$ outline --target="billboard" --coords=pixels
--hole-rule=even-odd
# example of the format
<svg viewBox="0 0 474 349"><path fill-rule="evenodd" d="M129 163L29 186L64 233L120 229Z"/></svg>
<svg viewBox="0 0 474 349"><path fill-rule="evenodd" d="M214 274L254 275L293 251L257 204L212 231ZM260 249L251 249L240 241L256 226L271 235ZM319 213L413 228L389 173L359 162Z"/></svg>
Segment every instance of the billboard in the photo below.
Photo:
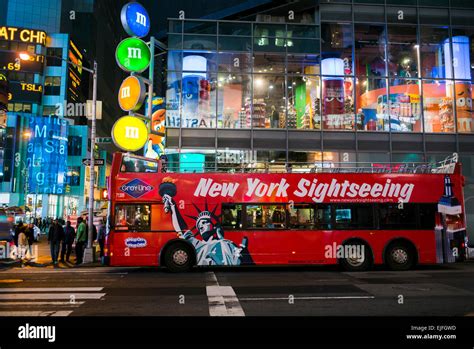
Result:
<svg viewBox="0 0 474 349"><path fill-rule="evenodd" d="M27 167L29 192L40 194L65 194L67 163L68 137L68 123L66 119L50 116L44 117L29 117L28 120L31 136L27 144Z"/></svg>
<svg viewBox="0 0 474 349"><path fill-rule="evenodd" d="M165 119L166 114L165 103L165 99L161 97L154 97L152 101L152 120L151 133L144 149L144 156L148 158L157 159L165 153L165 134L166 130L165 125L166 120ZM146 104L146 115L148 112L148 104Z"/></svg>
<svg viewBox="0 0 474 349"><path fill-rule="evenodd" d="M77 102L84 102L81 99L81 91L82 73L83 55L72 41L69 41L69 47L68 58L73 64L68 65L68 89L67 98L68 102L72 103Z"/></svg>

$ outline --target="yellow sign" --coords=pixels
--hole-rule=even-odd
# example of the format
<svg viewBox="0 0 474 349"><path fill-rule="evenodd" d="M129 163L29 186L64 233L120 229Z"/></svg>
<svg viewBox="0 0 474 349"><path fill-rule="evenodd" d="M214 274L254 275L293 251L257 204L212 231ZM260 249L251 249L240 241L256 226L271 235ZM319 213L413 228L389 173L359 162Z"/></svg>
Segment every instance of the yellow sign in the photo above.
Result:
<svg viewBox="0 0 474 349"><path fill-rule="evenodd" d="M43 31L28 29L12 27L0 26L0 40L11 41L20 41L26 43L38 44L45 46L46 44L46 40L47 36L45 32Z"/></svg>
<svg viewBox="0 0 474 349"><path fill-rule="evenodd" d="M130 76L124 80L119 90L118 99L120 107L124 111L138 111L142 106L144 100L146 96L146 88L143 80L136 76Z"/></svg>
<svg viewBox="0 0 474 349"><path fill-rule="evenodd" d="M112 132L112 138L116 146L125 151L130 151L132 152L137 151L143 148L148 140L149 134L148 128L142 120L136 117L130 116L125 116L117 120L113 127Z"/></svg>

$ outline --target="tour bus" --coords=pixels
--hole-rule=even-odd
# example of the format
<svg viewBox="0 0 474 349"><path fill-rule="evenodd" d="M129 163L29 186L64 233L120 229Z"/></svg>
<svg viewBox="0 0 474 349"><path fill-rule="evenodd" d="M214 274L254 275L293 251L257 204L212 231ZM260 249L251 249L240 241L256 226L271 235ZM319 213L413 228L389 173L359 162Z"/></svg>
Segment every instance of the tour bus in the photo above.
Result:
<svg viewBox="0 0 474 349"><path fill-rule="evenodd" d="M183 172L172 170L165 161L151 159L116 152L113 159L111 175L109 179L109 204L107 236L104 262L113 266L164 266L174 272L186 271L195 266L288 265L322 265L339 264L349 271L367 270L374 265L385 265L394 270L407 270L418 264L450 263L463 258L467 244L463 192L463 178L456 154L438 164L370 164L366 166L344 167L312 165L303 170L288 166L285 171L274 172L268 167L261 169L251 166L224 170Z"/></svg>

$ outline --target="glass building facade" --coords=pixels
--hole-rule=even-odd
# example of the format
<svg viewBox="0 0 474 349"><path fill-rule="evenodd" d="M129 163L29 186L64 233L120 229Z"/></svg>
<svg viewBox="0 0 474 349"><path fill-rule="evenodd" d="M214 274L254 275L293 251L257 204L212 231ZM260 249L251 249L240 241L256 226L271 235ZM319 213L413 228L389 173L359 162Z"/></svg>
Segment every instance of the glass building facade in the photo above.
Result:
<svg viewBox="0 0 474 349"><path fill-rule="evenodd" d="M322 162L330 166L335 163L429 162L437 161L454 152L459 152L467 180L466 191L467 212L474 212L474 110L472 105L474 66L474 2L466 0L324 0L288 2L284 5L241 17L247 20L233 20L169 19L166 103L166 151L174 157L205 155L204 167L234 166L247 161L259 166L282 166L289 164ZM469 214L470 225L474 227L474 214Z"/></svg>

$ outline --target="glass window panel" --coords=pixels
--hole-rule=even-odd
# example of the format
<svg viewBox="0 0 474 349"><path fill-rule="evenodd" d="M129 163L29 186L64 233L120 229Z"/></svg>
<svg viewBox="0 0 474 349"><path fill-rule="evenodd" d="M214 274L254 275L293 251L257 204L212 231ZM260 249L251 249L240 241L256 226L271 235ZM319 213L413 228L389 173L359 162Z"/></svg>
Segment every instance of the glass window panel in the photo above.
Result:
<svg viewBox="0 0 474 349"><path fill-rule="evenodd" d="M336 229L370 229L374 227L373 216L373 205L366 205L360 204L358 205L335 205L334 209Z"/></svg>
<svg viewBox="0 0 474 349"><path fill-rule="evenodd" d="M227 230L230 229L243 229L242 220L242 205L228 204L222 204L222 227Z"/></svg>
<svg viewBox="0 0 474 349"><path fill-rule="evenodd" d="M445 48L449 49L449 45L445 45L445 41L449 39L449 33L447 28L429 27L421 26L420 30L421 48L420 46L421 66L421 73L422 77L435 78L446 78L445 69L445 63L446 59Z"/></svg>
<svg viewBox="0 0 474 349"><path fill-rule="evenodd" d="M182 33L183 29L183 21L181 20L170 20L169 23L169 32L172 33Z"/></svg>
<svg viewBox="0 0 474 349"><path fill-rule="evenodd" d="M285 113L285 75L270 75L254 74L253 87L253 91L254 95L252 111L252 122L254 128L280 128L284 125Z"/></svg>
<svg viewBox="0 0 474 349"><path fill-rule="evenodd" d="M286 227L286 213L284 205L246 205L247 224L247 228L277 229L282 229Z"/></svg>
<svg viewBox="0 0 474 349"><path fill-rule="evenodd" d="M261 53L255 53L253 59L254 65L253 69L254 73L284 73L285 69L285 62L286 56L283 54Z"/></svg>
<svg viewBox="0 0 474 349"><path fill-rule="evenodd" d="M239 75L230 73L228 74L219 74L218 79L218 127L223 128L245 128L250 127L251 121L251 92L252 84L251 75Z"/></svg>
<svg viewBox="0 0 474 349"><path fill-rule="evenodd" d="M388 6L386 11L387 13L387 22L392 23L410 23L417 24L418 20L417 19L417 15L416 8L405 7L397 6Z"/></svg>
<svg viewBox="0 0 474 349"><path fill-rule="evenodd" d="M451 0L451 5L452 7L469 8L474 8L474 3L470 0Z"/></svg>
<svg viewBox="0 0 474 349"><path fill-rule="evenodd" d="M322 106L323 117L322 121L324 130L353 130L355 122L353 91L353 78L326 77L328 76L322 78Z"/></svg>
<svg viewBox="0 0 474 349"><path fill-rule="evenodd" d="M183 73L182 86L182 127L191 128L216 128L216 98L217 76L213 74L203 73Z"/></svg>
<svg viewBox="0 0 474 349"><path fill-rule="evenodd" d="M380 229L416 229L417 225L417 204L412 204L406 203L403 205L403 209L400 209L398 204L381 204L378 206L379 210L379 221Z"/></svg>
<svg viewBox="0 0 474 349"><path fill-rule="evenodd" d="M418 0L418 5L421 6L438 6L449 7L449 0Z"/></svg>
<svg viewBox="0 0 474 349"><path fill-rule="evenodd" d="M389 120L388 107L386 102L387 98L387 83L386 79L359 78L356 83L356 91L357 119L357 129L367 131L389 131Z"/></svg>
<svg viewBox="0 0 474 349"><path fill-rule="evenodd" d="M251 29L251 25L250 23L246 23L224 22L219 22L219 35L245 36L249 36L252 34Z"/></svg>
<svg viewBox="0 0 474 349"><path fill-rule="evenodd" d="M386 43L384 26L361 24L355 24L355 44L356 74L359 76L363 75L372 76L386 76L385 59L385 45Z"/></svg>
<svg viewBox="0 0 474 349"><path fill-rule="evenodd" d="M180 123L181 97L182 93L181 88L181 83L182 77L181 73L169 72L167 78L166 104L166 127L180 127Z"/></svg>
<svg viewBox="0 0 474 349"><path fill-rule="evenodd" d="M254 51L278 52L286 52L286 39L282 38L260 37L254 37Z"/></svg>
<svg viewBox="0 0 474 349"><path fill-rule="evenodd" d="M310 38L319 39L319 27L317 26L301 25L294 25L288 24L287 29L287 37L290 38Z"/></svg>
<svg viewBox="0 0 474 349"><path fill-rule="evenodd" d="M424 80L422 85L423 89L423 112L425 132L444 133L452 133L455 131L454 122L453 91L452 83L447 83L443 80Z"/></svg>
<svg viewBox="0 0 474 349"><path fill-rule="evenodd" d="M446 9L426 8L419 8L419 12L420 22L422 24L432 24L449 25L449 13Z"/></svg>
<svg viewBox="0 0 474 349"><path fill-rule="evenodd" d="M183 40L183 49L202 50L216 50L217 46L217 36L201 35L191 35L187 34L189 35L184 35Z"/></svg>
<svg viewBox="0 0 474 349"><path fill-rule="evenodd" d="M474 28L453 28L452 30L453 40L453 52L456 58L457 56L457 65L454 70L455 75L459 80L459 76L469 79L466 69L469 64L471 68L470 72L472 78L474 76ZM469 39L466 42L466 36ZM452 73L451 75L446 77L452 77Z"/></svg>
<svg viewBox="0 0 474 349"><path fill-rule="evenodd" d="M204 52L194 51L184 51L183 54L182 70L192 72L190 71L197 72L206 72L217 71L217 59L218 55L215 53Z"/></svg>
<svg viewBox="0 0 474 349"><path fill-rule="evenodd" d="M373 6L355 5L354 8L354 20L358 22L385 22L384 7L380 6Z"/></svg>
<svg viewBox="0 0 474 349"><path fill-rule="evenodd" d="M424 158L423 154L419 153L392 153L392 162L400 164L405 163L420 163L424 162Z"/></svg>
<svg viewBox="0 0 474 349"><path fill-rule="evenodd" d="M117 205L115 215L115 226L116 230L135 231L146 231L150 230L150 221L151 211L149 205Z"/></svg>
<svg viewBox="0 0 474 349"><path fill-rule="evenodd" d="M353 40L352 25L348 24L330 23L322 23L322 55L323 59L330 59L334 62L334 59L340 60L338 65L332 64L322 66L324 67L328 67L329 71L322 71L322 74L337 75L353 75L353 69L352 54Z"/></svg>
<svg viewBox="0 0 474 349"><path fill-rule="evenodd" d="M168 70L182 70L182 51L168 51Z"/></svg>
<svg viewBox="0 0 474 349"><path fill-rule="evenodd" d="M209 21L185 21L184 24L184 33L199 34L216 34L217 32L217 23L212 21L208 22Z"/></svg>
<svg viewBox="0 0 474 349"><path fill-rule="evenodd" d="M219 39L219 50L230 51L251 51L252 45L251 38L249 37L226 37L220 36Z"/></svg>
<svg viewBox="0 0 474 349"><path fill-rule="evenodd" d="M456 81L455 84L456 108L457 130L460 133L472 133L474 130L472 103L472 87L471 82L461 81Z"/></svg>
<svg viewBox="0 0 474 349"><path fill-rule="evenodd" d="M455 9L451 10L451 20L452 25L459 25L472 26L473 24L472 20L474 17L474 11L465 10L458 10Z"/></svg>
<svg viewBox="0 0 474 349"><path fill-rule="evenodd" d="M293 53L319 53L320 51L320 41L318 40L304 39L287 39L286 44L288 52Z"/></svg>
<svg viewBox="0 0 474 349"><path fill-rule="evenodd" d="M288 79L288 121L287 119L288 128L297 129L321 129L321 89L320 78L316 76L289 76Z"/></svg>
<svg viewBox="0 0 474 349"><path fill-rule="evenodd" d="M218 68L220 72L228 72L243 73L251 71L251 55L248 53L225 53L223 52L218 55L219 66Z"/></svg>
<svg viewBox="0 0 474 349"><path fill-rule="evenodd" d="M408 26L388 25L388 68L390 76L398 76L402 78L413 77L418 77L418 60L416 47L417 43L417 38L416 27L412 26Z"/></svg>
<svg viewBox="0 0 474 349"><path fill-rule="evenodd" d="M342 5L324 4L320 4L321 20L323 21L328 20L332 20L339 21L337 20L352 21L351 5Z"/></svg>
<svg viewBox="0 0 474 349"><path fill-rule="evenodd" d="M254 37L258 38L267 37L286 37L286 26L283 24L273 24L257 23L259 24L254 24Z"/></svg>
<svg viewBox="0 0 474 349"><path fill-rule="evenodd" d="M363 167L372 166L379 164L389 163L390 161L390 155L389 153L375 152L359 152L357 155L357 159L358 165Z"/></svg>
<svg viewBox="0 0 474 349"><path fill-rule="evenodd" d="M390 79L388 108L390 119L390 130L398 132L421 132L423 131L421 119L421 105L420 101L421 85L418 80Z"/></svg>
<svg viewBox="0 0 474 349"><path fill-rule="evenodd" d="M169 34L168 37L168 50L179 49L177 50L182 49L182 43L183 45L182 39L182 35L180 34Z"/></svg>
<svg viewBox="0 0 474 349"><path fill-rule="evenodd" d="M257 151L248 149L249 150L236 149L232 149L227 148L223 149L217 149L216 160L217 164L220 171L226 171L232 173L238 172L247 167L249 163L257 162Z"/></svg>
<svg viewBox="0 0 474 349"><path fill-rule="evenodd" d="M311 55L287 54L287 70L289 74L320 74L319 58L320 59L319 55Z"/></svg>

